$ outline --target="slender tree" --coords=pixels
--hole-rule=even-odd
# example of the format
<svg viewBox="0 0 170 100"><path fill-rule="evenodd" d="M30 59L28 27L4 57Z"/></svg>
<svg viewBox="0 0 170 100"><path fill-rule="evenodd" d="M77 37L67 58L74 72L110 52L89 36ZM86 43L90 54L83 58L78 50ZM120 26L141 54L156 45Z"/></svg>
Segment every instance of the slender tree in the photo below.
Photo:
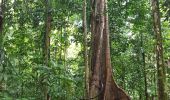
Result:
<svg viewBox="0 0 170 100"><path fill-rule="evenodd" d="M89 73L88 60L88 56L87 41L87 21L86 16L87 18L86 13L86 6L87 8L86 0L84 0L83 5L83 24L84 38L84 56L85 70L85 97L88 98L89 96Z"/></svg>
<svg viewBox="0 0 170 100"><path fill-rule="evenodd" d="M3 11L4 1L2 0L0 2L0 54L1 52L0 56L0 60L3 60L2 57L3 59L2 55L3 57L3 31L2 33L3 27ZM4 85L2 80L0 80L0 90L4 90ZM3 67L3 65L2 61L0 61L0 67Z"/></svg>
<svg viewBox="0 0 170 100"><path fill-rule="evenodd" d="M145 88L145 99L148 100L149 98L148 99L147 86L147 76L146 69L145 56L144 46L143 43L144 45L143 38L143 33L141 33L141 41L142 55L142 62L144 70L144 74L143 72L144 76L144 80Z"/></svg>
<svg viewBox="0 0 170 100"><path fill-rule="evenodd" d="M51 19L52 17L51 16L49 4L49 0L45 0L45 6L46 4L45 8L46 6L45 15L46 15L45 20L45 27L44 42L44 46L43 50L44 54L43 52L44 58L43 56L44 60L44 64L48 67L49 67L50 53L50 38L51 24ZM49 90L45 82L44 91L44 97L45 99L43 100L50 100Z"/></svg>
<svg viewBox="0 0 170 100"><path fill-rule="evenodd" d="M91 17L91 24L92 42L92 58L91 71L92 73L90 85L90 98L92 98L98 100L130 100L129 96L120 88L117 85L114 80L112 76L112 71L110 53L109 34L108 18L107 7L107 0L92 0L91 5L92 12Z"/></svg>
<svg viewBox="0 0 170 100"><path fill-rule="evenodd" d="M158 100L167 100L166 95L165 86L166 78L165 69L163 57L163 54L162 39L161 27L160 18L159 1L160 0L152 0L152 6L153 22L154 30L156 37L156 60L157 64L156 62L157 66L157 77L158 93Z"/></svg>
<svg viewBox="0 0 170 100"><path fill-rule="evenodd" d="M3 14L2 16L3 10L3 6L2 8L3 4L3 0L1 0L0 3L0 35L2 38L2 32L3 20ZM0 39L0 43L1 43L2 39Z"/></svg>
<svg viewBox="0 0 170 100"><path fill-rule="evenodd" d="M3 6L4 0L1 0L0 4L1 2L0 7L0 32L2 36L2 32L3 20L3 9L4 7Z"/></svg>

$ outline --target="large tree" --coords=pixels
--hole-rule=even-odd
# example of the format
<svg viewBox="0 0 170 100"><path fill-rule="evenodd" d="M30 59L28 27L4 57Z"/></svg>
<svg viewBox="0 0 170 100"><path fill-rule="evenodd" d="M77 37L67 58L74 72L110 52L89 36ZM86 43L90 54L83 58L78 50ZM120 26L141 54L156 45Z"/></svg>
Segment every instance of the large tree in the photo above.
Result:
<svg viewBox="0 0 170 100"><path fill-rule="evenodd" d="M163 53L162 38L161 28L160 17L159 4L159 0L152 0L152 6L153 22L154 30L156 38L156 57L157 73L157 80L158 84L157 82L158 88L158 100L167 100L166 96L165 85L165 79L166 81L165 74L166 76L165 71L165 69L163 57Z"/></svg>
<svg viewBox="0 0 170 100"><path fill-rule="evenodd" d="M91 7L92 11L91 16L91 24L92 42L92 50L91 73L92 71L90 86L90 98L93 98L101 100L130 100L129 96L120 88L117 85L114 80L112 76L112 70L110 54L109 35L108 17L107 10L107 0L91 0Z"/></svg>

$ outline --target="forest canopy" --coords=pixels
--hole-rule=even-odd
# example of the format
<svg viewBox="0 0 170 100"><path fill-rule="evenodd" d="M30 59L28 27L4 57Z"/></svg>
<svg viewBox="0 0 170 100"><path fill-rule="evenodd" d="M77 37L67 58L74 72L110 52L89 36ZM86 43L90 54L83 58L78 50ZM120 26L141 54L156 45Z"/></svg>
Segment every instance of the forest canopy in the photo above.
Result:
<svg viewBox="0 0 170 100"><path fill-rule="evenodd" d="M169 100L170 98L170 13L170 0L0 0L0 100Z"/></svg>

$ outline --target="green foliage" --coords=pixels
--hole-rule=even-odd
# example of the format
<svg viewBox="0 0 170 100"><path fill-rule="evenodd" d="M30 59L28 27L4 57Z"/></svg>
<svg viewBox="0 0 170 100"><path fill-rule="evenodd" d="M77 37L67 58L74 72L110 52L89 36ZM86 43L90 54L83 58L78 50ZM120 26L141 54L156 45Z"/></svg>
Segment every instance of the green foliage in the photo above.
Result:
<svg viewBox="0 0 170 100"><path fill-rule="evenodd" d="M10 100L14 99L19 100L42 100L43 96L42 92L47 85L52 100L76 100L79 98L84 97L84 71L83 48L82 12L82 0L50 0L49 7L50 5L49 13L51 13L52 19L52 25L50 37L50 59L48 67L43 64L43 35L45 31L45 2L42 0L4 0L4 12L3 31L0 35L0 100ZM145 70L146 72L148 92L149 96L156 96L156 80L155 51L155 35L153 34L151 12L149 1L145 0L108 0L109 23L110 31L111 56L114 72L114 77L117 83L126 90L133 100L144 100L145 93L144 72ZM170 54L169 52L170 48L169 42L170 37L169 30L169 3L164 3L161 8L162 14L162 18L167 19L162 24L164 55L165 61L169 60ZM90 23L90 1L87 1L88 43L89 49L91 44ZM170 94L170 69L167 67L167 90ZM146 67L144 70L142 55L143 51L146 55L145 59ZM73 51L74 57L70 54L68 54ZM70 49L71 47L75 48Z"/></svg>

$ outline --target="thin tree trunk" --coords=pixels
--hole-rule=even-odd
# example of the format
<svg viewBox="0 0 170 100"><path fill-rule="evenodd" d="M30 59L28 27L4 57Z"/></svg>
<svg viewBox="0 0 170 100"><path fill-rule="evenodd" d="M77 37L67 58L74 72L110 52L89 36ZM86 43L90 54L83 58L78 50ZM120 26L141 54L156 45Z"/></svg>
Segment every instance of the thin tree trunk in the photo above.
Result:
<svg viewBox="0 0 170 100"><path fill-rule="evenodd" d="M2 28L3 24L3 12L4 4L4 0L1 0L0 9L0 35L2 38L2 30L3 26ZM2 39L1 40L2 42Z"/></svg>
<svg viewBox="0 0 170 100"><path fill-rule="evenodd" d="M144 44L143 41L143 34L141 32L141 41L142 55L142 60L143 64L142 62L144 70L143 75L144 73L144 77L145 91L145 99L148 100L149 98L148 99L147 86L147 77L146 68L145 57L145 53L143 45Z"/></svg>
<svg viewBox="0 0 170 100"><path fill-rule="evenodd" d="M86 13L86 9L87 3L86 5L86 0L84 0L83 5L83 24L84 38L84 56L85 70L85 97L88 98L89 98L89 72L88 61L88 57L87 42L87 21L86 16L87 18Z"/></svg>
<svg viewBox="0 0 170 100"><path fill-rule="evenodd" d="M0 4L1 2L0 7L0 51L2 49L3 41L3 30L2 32L3 28L3 21L4 17L3 19L3 13L5 5L5 4L4 0L1 0Z"/></svg>
<svg viewBox="0 0 170 100"><path fill-rule="evenodd" d="M144 73L144 78L145 90L145 99L148 100L149 98L148 99L147 86L147 76L146 69L145 56L145 52L143 50L142 55L143 61Z"/></svg>
<svg viewBox="0 0 170 100"><path fill-rule="evenodd" d="M48 67L49 66L50 54L50 38L51 24L51 16L49 8L49 1L47 0L45 0L46 9L45 16L46 14L45 23L45 27L44 42L44 58L43 56L44 60L44 64ZM44 100L50 100L49 89L48 91L48 86L45 85L44 88Z"/></svg>
<svg viewBox="0 0 170 100"><path fill-rule="evenodd" d="M3 10L4 6L4 0L1 0L0 9L0 53L1 51L0 58L0 67L4 67L3 66L2 60L4 60L4 56L3 43L3 36L4 38L3 31L3 18L4 20L3 16L3 12L4 8ZM2 91L6 90L6 83L4 81L0 80L0 91ZM3 73L3 71L0 72Z"/></svg>
<svg viewBox="0 0 170 100"><path fill-rule="evenodd" d="M120 88L117 85L113 79L112 75L112 71L110 53L109 34L108 18L107 9L107 0L92 0L92 4L91 25L91 29L93 42L92 49L92 60L91 69L92 73L90 85L90 98L92 98L96 100L130 100L129 96Z"/></svg>
<svg viewBox="0 0 170 100"><path fill-rule="evenodd" d="M142 53L143 58L143 62L144 72L144 77L145 89L145 94L146 100L150 99L149 98L147 90L147 85L148 87L147 82L147 74L146 70L147 72L146 68L145 57L145 52Z"/></svg>
<svg viewBox="0 0 170 100"><path fill-rule="evenodd" d="M162 39L161 27L160 20L160 16L159 5L159 1L157 0L152 0L152 4L153 18L153 22L154 30L156 37L156 53L157 69L157 77L158 81L157 79L158 91L157 89L158 93L158 100L167 100L165 88L166 77L165 70L164 62L163 58L163 54Z"/></svg>

